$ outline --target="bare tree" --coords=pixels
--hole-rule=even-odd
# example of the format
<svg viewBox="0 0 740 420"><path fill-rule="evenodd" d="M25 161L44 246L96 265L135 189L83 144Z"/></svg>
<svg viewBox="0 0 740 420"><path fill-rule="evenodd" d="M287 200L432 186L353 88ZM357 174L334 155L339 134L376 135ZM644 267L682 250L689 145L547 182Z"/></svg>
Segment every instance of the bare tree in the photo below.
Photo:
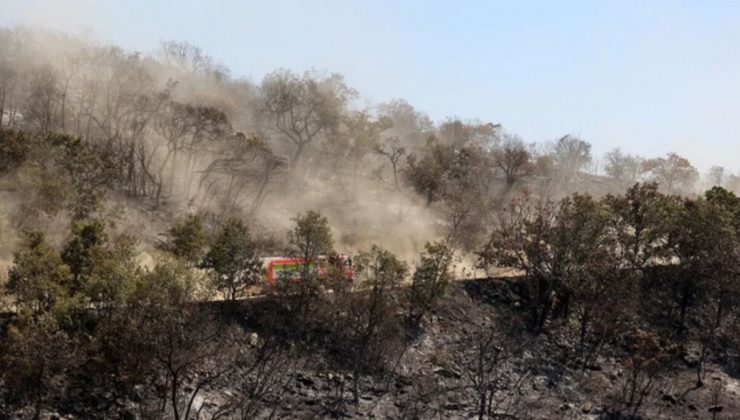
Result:
<svg viewBox="0 0 740 420"><path fill-rule="evenodd" d="M186 41L166 41L161 43L159 55L164 62L196 75L201 74L211 75L221 80L229 78L229 72L227 68L214 62L213 58L205 53L201 47L192 44Z"/></svg>
<svg viewBox="0 0 740 420"><path fill-rule="evenodd" d="M644 166L645 170L650 174L652 180L659 183L660 187L670 194L682 193L686 193L690 191L698 177L698 172L687 159L680 156L674 153L670 153L664 158L656 158L645 161Z"/></svg>
<svg viewBox="0 0 740 420"><path fill-rule="evenodd" d="M449 119L439 127L439 134L442 141L456 148L460 148L469 145L476 145L488 151L495 149L499 143L499 133L500 125L491 123L469 122L464 122L458 119Z"/></svg>
<svg viewBox="0 0 740 420"><path fill-rule="evenodd" d="M631 185L638 181L643 171L643 165L644 159L638 156L623 153L618 147L613 150L605 154L605 170L606 174L624 185Z"/></svg>
<svg viewBox="0 0 740 420"><path fill-rule="evenodd" d="M11 125L10 117L6 117L6 111L10 106L12 102L12 98L16 83L17 75L15 70L8 59L0 59L0 129L4 124Z"/></svg>
<svg viewBox="0 0 740 420"><path fill-rule="evenodd" d="M477 405L476 414L480 420L487 418L519 418L525 407L522 403L522 395L520 391L528 377L527 372L516 372L511 362L516 355L516 351L512 347L511 340L506 337L498 324L480 326L471 333L464 336L460 343L458 352L463 370L463 377L468 388L475 398Z"/></svg>
<svg viewBox="0 0 740 420"><path fill-rule="evenodd" d="M726 177L726 172L724 167L715 165L710 168L708 174L708 180L711 186L717 186L722 187L725 185Z"/></svg>
<svg viewBox="0 0 740 420"><path fill-rule="evenodd" d="M209 149L214 142L229 137L232 131L230 123L225 113L219 109L212 107L180 103L175 101L171 101L158 113L153 125L154 129L166 141L167 153L160 159L158 172L160 180L164 178L164 171L168 164L170 168L169 181L169 189L172 194L174 190L175 174L178 167L178 154L184 151L187 156L185 168L185 194L188 199L194 178L193 171L197 160L196 156L204 151ZM161 193L161 184L156 195L158 203Z"/></svg>
<svg viewBox="0 0 740 420"><path fill-rule="evenodd" d="M386 118L374 119L368 111L361 111L352 113L342 118L342 122L336 129L332 130L325 143L322 152L322 156L327 156L334 165L349 172L351 181L351 190L352 194L357 194L358 178L362 169L366 167L365 160L380 148L381 133L390 127L390 120ZM342 182L343 178L347 178L344 174L337 172L336 177L338 182Z"/></svg>
<svg viewBox="0 0 740 420"><path fill-rule="evenodd" d="M18 70L18 58L22 47L18 35L15 31L5 29L0 31L0 64L0 129L4 124L10 128L14 123L17 105L15 99L15 95L22 77Z"/></svg>
<svg viewBox="0 0 740 420"><path fill-rule="evenodd" d="M651 332L638 329L630 335L630 354L624 361L625 370L619 395L616 396L616 406L612 410L619 412L626 412L629 419L637 419L646 398L650 397L661 375L669 365L672 357L673 348L665 347L658 336Z"/></svg>
<svg viewBox="0 0 740 420"><path fill-rule="evenodd" d="M292 379L290 374L296 370L297 364L295 355L283 348L276 340L268 338L255 344L255 348L242 353L233 367L233 371L240 375L236 387L237 392L228 399L226 404L218 409L211 417L214 420L221 418L238 418L244 420L255 418L266 409L271 409L272 414L280 401L280 397L287 390Z"/></svg>
<svg viewBox="0 0 740 420"><path fill-rule="evenodd" d="M402 147L399 138L395 136L389 138L381 145L379 145L376 151L381 155L387 158L391 165L393 180L393 185L397 192L400 192L401 188L399 178L401 163L401 159L406 155L406 149Z"/></svg>
<svg viewBox="0 0 740 420"><path fill-rule="evenodd" d="M509 186L513 185L522 173L528 173L532 169L530 165L530 155L524 143L519 137L506 134L504 137L503 144L498 148L494 150L494 159L497 165L504 173L506 178L506 182Z"/></svg>
<svg viewBox="0 0 740 420"><path fill-rule="evenodd" d="M225 141L210 164L203 170L199 184L204 187L208 195L219 197L223 206L224 212L234 212L247 200L251 199L250 209L252 213L257 212L270 190L270 184L284 171L287 160L274 154L269 144L263 139L256 137L247 137L240 132Z"/></svg>
<svg viewBox="0 0 740 420"><path fill-rule="evenodd" d="M58 84L58 76L54 68L48 65L33 69L31 76L28 82L28 94L23 109L23 119L24 123L34 129L44 132L50 132L57 128L59 124L58 95L59 95Z"/></svg>
<svg viewBox="0 0 740 420"><path fill-rule="evenodd" d="M266 76L261 83L262 96L259 107L260 112L267 118L273 129L288 139L292 147L291 156L291 168L297 167L307 146L315 141L317 137L337 127L347 102L356 96L356 92L345 84L342 76L338 74L322 77L314 73L306 73L301 77L287 70L278 70Z"/></svg>
<svg viewBox="0 0 740 420"><path fill-rule="evenodd" d="M558 169L566 182L570 180L584 167L591 162L591 145L575 136L567 135L558 140L553 149L553 157Z"/></svg>
<svg viewBox="0 0 740 420"><path fill-rule="evenodd" d="M379 116L387 118L392 122L392 126L388 134L399 138L401 146L405 148L408 152L415 152L416 147L423 146L425 140L431 133L434 129L434 124L430 118L426 115L417 111L414 107L404 100L400 99L396 99L388 103L382 104L378 106Z"/></svg>
<svg viewBox="0 0 740 420"><path fill-rule="evenodd" d="M170 93L173 86L169 84L162 90L156 89L152 76L148 74L137 54L126 55L114 48L98 54L100 87L97 98L90 98L97 104L93 107L94 113L91 117L96 131L93 135L98 135L105 139L107 148L116 156L120 184L131 196L145 196L147 192L141 190L142 179L147 181L151 178L146 173L153 174L152 168L140 166L153 161L145 157L153 151L142 145L145 140L153 119L163 105L169 101Z"/></svg>

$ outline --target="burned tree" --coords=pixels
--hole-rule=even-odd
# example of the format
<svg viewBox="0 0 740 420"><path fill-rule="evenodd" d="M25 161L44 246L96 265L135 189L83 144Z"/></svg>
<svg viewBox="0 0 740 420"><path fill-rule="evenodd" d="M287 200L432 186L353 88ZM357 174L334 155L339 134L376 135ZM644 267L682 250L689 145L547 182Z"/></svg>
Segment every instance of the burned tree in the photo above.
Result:
<svg viewBox="0 0 740 420"><path fill-rule="evenodd" d="M251 199L250 209L252 213L256 213L264 201L271 189L271 184L284 170L287 162L282 157L275 155L266 140L256 137L246 137L242 133L238 133L224 142L217 155L204 170L201 176L200 185L205 187L208 196L214 196L220 199L225 213L234 212L243 205L246 201Z"/></svg>
<svg viewBox="0 0 740 420"><path fill-rule="evenodd" d="M360 253L355 259L355 270L358 290L353 292L345 288L337 297L339 334L346 348L353 377L352 391L355 404L359 403L362 377L371 367L380 368L394 348L394 337L397 345L400 341L401 333L401 324L396 312L400 309L399 295L395 289L399 287L407 271L406 264L399 260L388 251L375 246L369 251Z"/></svg>
<svg viewBox="0 0 740 420"><path fill-rule="evenodd" d="M267 75L263 80L261 86L262 95L259 110L274 130L287 138L291 145L291 168L296 168L304 154L306 147L320 136L337 127L347 102L357 94L344 83L342 76L335 74L325 77L310 73L299 76L287 70L280 70Z"/></svg>

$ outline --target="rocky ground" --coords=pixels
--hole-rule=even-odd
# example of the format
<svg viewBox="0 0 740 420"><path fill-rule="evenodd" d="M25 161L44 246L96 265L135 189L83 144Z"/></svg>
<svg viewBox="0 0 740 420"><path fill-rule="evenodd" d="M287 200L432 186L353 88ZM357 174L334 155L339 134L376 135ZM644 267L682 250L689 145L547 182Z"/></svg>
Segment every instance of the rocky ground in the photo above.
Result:
<svg viewBox="0 0 740 420"><path fill-rule="evenodd" d="M475 345L468 339L505 314L513 311L515 320L522 304L506 280L479 281L475 280L452 285L443 303L426 321L422 335L406 350L393 375L364 378L362 395L358 406L348 402L338 406L337 399L344 385L343 399L351 401L349 382L353 377L331 369L331 364L320 357L306 358L305 368L295 373L287 386L276 411L261 413L267 417L270 413L277 418L313 418L336 417L359 418L477 418L476 392L470 389L471 383L460 345ZM573 365L567 350L570 344L565 334L554 332L533 337L522 334L516 353L500 368L521 380L508 380L511 388L501 391L500 411L503 418L574 419L595 419L610 418L625 379L624 355L617 349L605 349L606 354L585 370ZM740 381L726 373L722 366L711 362L707 366L705 385L697 389L695 369L689 353L681 363L676 364L657 379L640 412L645 419L709 418L728 419L740 418ZM224 397L221 391L204 392L205 411L213 410Z"/></svg>
<svg viewBox="0 0 740 420"><path fill-rule="evenodd" d="M359 404L352 403L351 384L353 378L322 353L303 354L295 360L283 361L296 366L280 380L277 389L251 417L295 419L322 418L477 418L477 396L470 354L474 355L478 342L473 340L494 325L506 330L506 323L517 323L522 311L512 280L473 280L452 285L442 304L425 320L422 332L394 363L392 371L363 377ZM626 377L623 350L606 347L596 361L585 369L574 362L566 326L552 326L549 333L534 336L521 332L496 368L491 371L499 388L493 398L494 412L502 418L565 419L597 419L624 418L615 414ZM696 387L695 362L689 352L659 375L643 402L640 412L643 419L731 419L740 418L740 382L727 367L711 359L708 364L703 387ZM193 412L201 418L211 418L240 392L238 382L249 373L237 369L227 373L198 393L193 402ZM44 409L41 418L121 417L133 419L142 417L135 401L118 401L111 406L101 408L95 415L87 408L57 411ZM246 346L260 347L266 333L256 326ZM9 414L11 418L28 418L31 410L19 410ZM189 384L182 389L184 395L193 392Z"/></svg>

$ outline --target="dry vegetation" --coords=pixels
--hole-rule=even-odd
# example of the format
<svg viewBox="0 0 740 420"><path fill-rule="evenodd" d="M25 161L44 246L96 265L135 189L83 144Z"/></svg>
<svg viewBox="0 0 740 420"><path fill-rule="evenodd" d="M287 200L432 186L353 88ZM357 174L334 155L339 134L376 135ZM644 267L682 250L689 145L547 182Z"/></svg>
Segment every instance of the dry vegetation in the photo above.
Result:
<svg viewBox="0 0 740 420"><path fill-rule="evenodd" d="M738 417L740 243L740 178L716 166L702 181L688 160L675 154L651 160L614 150L605 156L600 174L587 142L570 134L547 144L530 144L495 124L452 119L436 124L402 99L363 110L356 107L358 95L338 74L276 70L257 84L233 77L193 45L168 41L157 54L144 55L66 35L0 29L0 286L0 418L213 418L378 416L396 418L466 417L489 418L734 418ZM310 260L340 250L354 254L355 282L335 272L322 279L305 269L304 281L277 285L259 299L241 300L262 286L260 255L292 255ZM453 282L472 272L516 271L517 277Z"/></svg>

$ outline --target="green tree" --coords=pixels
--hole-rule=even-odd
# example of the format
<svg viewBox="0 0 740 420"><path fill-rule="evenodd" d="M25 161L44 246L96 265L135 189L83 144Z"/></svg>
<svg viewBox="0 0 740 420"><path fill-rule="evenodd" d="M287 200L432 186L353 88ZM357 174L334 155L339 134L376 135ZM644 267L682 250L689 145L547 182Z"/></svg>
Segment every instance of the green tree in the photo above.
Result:
<svg viewBox="0 0 740 420"><path fill-rule="evenodd" d="M479 235L482 230L481 221L485 219L485 214L493 202L490 192L494 177L494 164L489 153L480 145L472 141L459 148L444 143L432 136L418 155L409 155L407 159L408 165L404 173L406 181L417 193L425 198L428 206L440 201L447 227L447 239L470 250L479 244Z"/></svg>
<svg viewBox="0 0 740 420"><path fill-rule="evenodd" d="M393 338L400 336L401 325L396 314L400 306L399 297L397 291L408 270L407 266L392 253L374 245L370 251L360 252L355 259L356 280L359 291L346 290L337 297L340 313L337 325L339 329L338 333L347 349L353 376L353 396L355 404L359 402L361 382L361 375L371 366L380 367L393 349Z"/></svg>
<svg viewBox="0 0 740 420"><path fill-rule="evenodd" d="M96 311L98 315L113 316L112 311L123 303L124 298L132 277L136 275L139 267L135 259L136 249L136 242L134 238L126 235L119 235L111 238L105 230L103 222L99 220L74 222L72 229L73 236L65 245L62 252L62 260L70 269L72 278L69 284L68 291L72 296L91 305ZM91 315L89 310L86 315Z"/></svg>
<svg viewBox="0 0 740 420"><path fill-rule="evenodd" d="M221 338L229 336L217 328L217 323L204 311L192 305L195 291L195 283L192 272L182 261L165 259L157 263L154 268L137 277L128 295L121 336L125 338L129 351L120 355L129 372L135 375L141 371L145 371L144 383L153 383L162 400L168 402L161 409L169 408L174 419L188 418L194 399L202 388L222 374L226 367L233 368L231 364L216 366L207 365L207 370L196 377L194 372L222 355L230 354L233 347L223 345ZM183 384L190 381L195 387L183 396ZM164 413L150 414L160 418Z"/></svg>
<svg viewBox="0 0 740 420"><path fill-rule="evenodd" d="M65 246L62 252L62 260L69 266L73 276L73 280L70 289L72 293L80 291L94 268L96 258L99 258L104 246L109 239L102 222L96 220L87 222L75 222L72 228L73 236Z"/></svg>
<svg viewBox="0 0 740 420"><path fill-rule="evenodd" d="M289 231L288 238L293 254L304 259L302 274L304 281L308 281L312 275L310 265L316 263L319 256L333 253L334 241L328 219L317 212L313 211L309 211L304 214L299 214L293 219L294 227Z"/></svg>
<svg viewBox="0 0 740 420"><path fill-rule="evenodd" d="M532 330L538 332L542 330L554 306L554 298L562 288L561 262L551 243L558 207L550 201L533 202L526 196L512 200L508 207L499 215L498 222L494 224L487 242L478 254L480 267L486 269L493 267L506 267L520 270L523 274L529 312L529 325Z"/></svg>
<svg viewBox="0 0 740 420"><path fill-rule="evenodd" d="M80 220L88 217L100 208L104 200L107 190L113 187L118 168L111 152L100 146L82 139L63 136L52 135L49 140L57 146L59 152L56 156L56 162L69 186L72 193L70 198L69 211L74 219Z"/></svg>
<svg viewBox="0 0 740 420"><path fill-rule="evenodd" d="M712 297L711 292L715 290L729 292L727 285L737 278L738 239L736 235L734 215L723 207L705 199L685 200L680 217L674 227L672 234L679 263L677 276L673 277L673 288L675 301L678 311L678 325L680 329L685 328L689 309L704 303L706 299ZM717 308L719 321L726 299L719 299L718 303L722 303Z"/></svg>
<svg viewBox="0 0 740 420"><path fill-rule="evenodd" d="M668 260L673 256L669 237L670 231L675 224L680 208L680 202L678 197L661 194L656 183L643 183L634 185L628 189L624 195L614 196L610 195L605 198L605 202L611 209L614 216L617 238L631 267L644 273L645 268L651 263Z"/></svg>
<svg viewBox="0 0 740 420"><path fill-rule="evenodd" d="M425 244L425 252L421 255L421 259L413 274L409 297L409 320L414 323L418 323L422 318L444 295L447 287L453 279L450 269L453 256L452 250L443 242L435 242Z"/></svg>
<svg viewBox="0 0 740 420"><path fill-rule="evenodd" d="M22 310L27 310L34 314L50 311L57 302L69 295L68 288L71 278L70 270L56 251L46 243L44 235L40 232L32 232L27 235L23 248L15 254L13 266L9 269L9 275L6 287L6 292L14 297L17 305Z"/></svg>
<svg viewBox="0 0 740 420"><path fill-rule="evenodd" d="M27 158L31 151L31 141L24 133L0 129L0 174L4 173L20 165Z"/></svg>
<svg viewBox="0 0 740 420"><path fill-rule="evenodd" d="M320 260L320 256L332 257L334 242L328 220L318 212L310 211L293 218L294 225L288 232L288 252L290 256L304 261L292 269L284 272L285 277L276 279L274 286L270 291L275 293L275 301L280 309L274 318L273 328L284 330L287 336L296 336L301 340L306 339L323 320L324 311L318 311L321 307L322 288L331 286L336 292L347 287L347 281L339 270L332 270L330 258ZM319 277L319 266L328 263L327 277ZM300 280L294 281L297 276Z"/></svg>
<svg viewBox="0 0 740 420"><path fill-rule="evenodd" d="M65 393L70 371L76 371L84 362L78 343L57 325L53 317L43 315L34 317L22 316L13 323L0 341L0 379L4 384L2 391L6 401L20 406L31 403L33 410L29 418L40 418L41 408L47 404L53 404Z"/></svg>
<svg viewBox="0 0 740 420"><path fill-rule="evenodd" d="M621 283L613 277L622 267L623 259L612 228L612 216L609 207L587 195L574 194L556 204L548 202L532 203L526 199L513 201L508 210L503 213L494 229L488 242L479 255L482 267L494 266L514 268L522 271L531 313L530 324L534 331L540 331L550 315L570 316L572 307L576 309L580 326L581 344L585 344L590 325L599 308L618 293L614 288Z"/></svg>
<svg viewBox="0 0 740 420"><path fill-rule="evenodd" d="M407 160L408 167L405 173L406 182L420 195L425 198L428 206L441 199L444 191L444 181L445 175L453 165L455 158L455 150L453 146L441 143L437 138L432 136L428 138L424 149L424 153L419 156L412 154L408 155Z"/></svg>
<svg viewBox="0 0 740 420"><path fill-rule="evenodd" d="M201 265L202 268L211 270L214 286L224 293L227 299L234 301L248 291L248 287L258 284L261 277L261 262L256 244L251 239L247 226L239 219L231 218L223 224L218 235L210 249L206 254Z"/></svg>
<svg viewBox="0 0 740 420"><path fill-rule="evenodd" d="M610 209L606 204L587 195L574 194L560 202L550 245L558 261L556 274L562 278L561 304L565 316L569 316L572 311L577 319L579 344L584 367L595 357L603 342L618 326L630 295L629 291L634 281L624 270L625 261L612 226L613 217ZM610 324L612 329L607 331L603 327Z"/></svg>
<svg viewBox="0 0 740 420"><path fill-rule="evenodd" d="M178 221L168 230L168 241L164 246L173 254L187 263L192 266L198 264L202 259L205 253L205 248L207 244L207 240L202 221L202 217L197 214L185 216L185 218Z"/></svg>

